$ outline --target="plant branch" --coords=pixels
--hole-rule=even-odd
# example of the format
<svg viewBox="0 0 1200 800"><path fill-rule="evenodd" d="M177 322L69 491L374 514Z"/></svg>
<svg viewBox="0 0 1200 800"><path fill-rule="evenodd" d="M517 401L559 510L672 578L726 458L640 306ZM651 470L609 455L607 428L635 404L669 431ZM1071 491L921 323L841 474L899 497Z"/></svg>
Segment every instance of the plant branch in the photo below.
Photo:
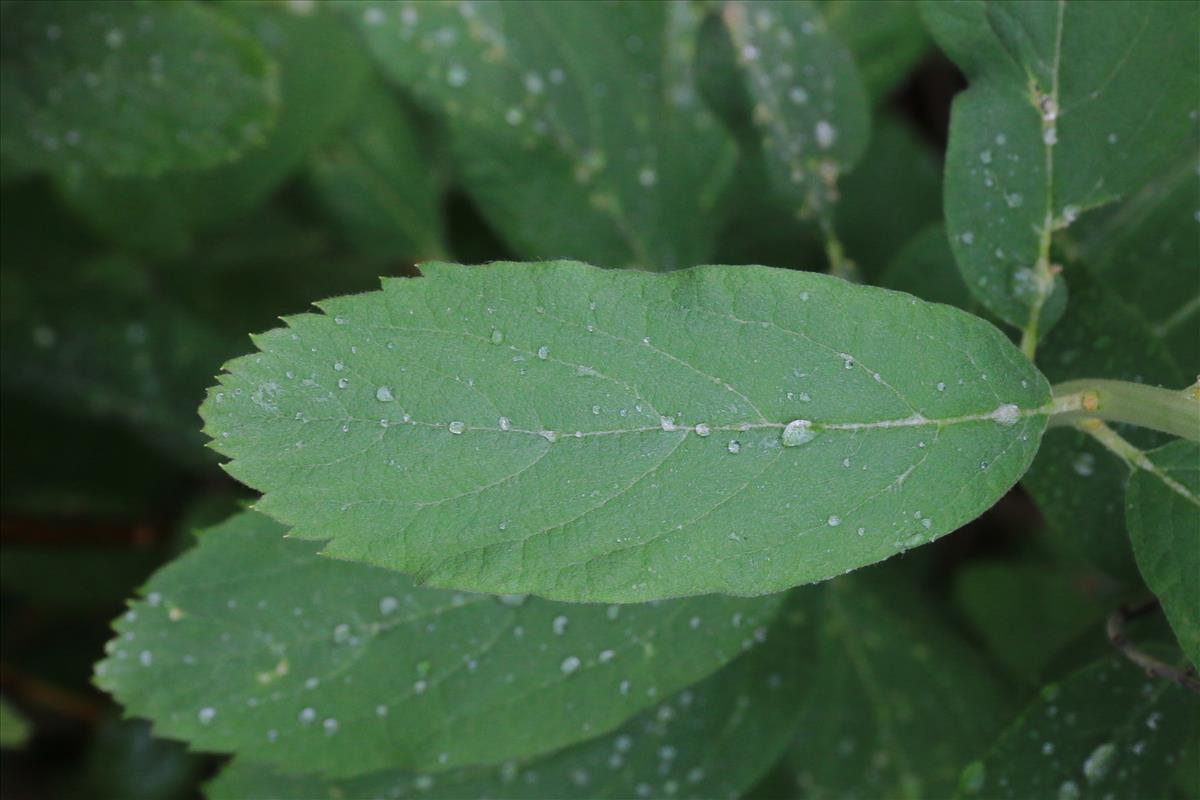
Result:
<svg viewBox="0 0 1200 800"><path fill-rule="evenodd" d="M1179 668L1166 663L1134 647L1125 635L1125 623L1130 619L1148 612L1159 605L1157 598L1152 598L1135 606L1122 606L1108 618L1106 629L1107 636L1111 644L1119 650L1131 661L1143 669L1148 676L1170 680L1175 683L1194 692L1200 693L1200 680L1197 676L1194 667Z"/></svg>
<svg viewBox="0 0 1200 800"><path fill-rule="evenodd" d="M1195 441L1200 442L1200 382L1182 391L1166 389L1123 381L1100 379L1081 379L1058 384L1052 388L1056 403L1069 398L1078 398L1078 403L1068 403L1050 417L1049 426L1078 425L1084 420L1091 419L1126 423L1148 428Z"/></svg>

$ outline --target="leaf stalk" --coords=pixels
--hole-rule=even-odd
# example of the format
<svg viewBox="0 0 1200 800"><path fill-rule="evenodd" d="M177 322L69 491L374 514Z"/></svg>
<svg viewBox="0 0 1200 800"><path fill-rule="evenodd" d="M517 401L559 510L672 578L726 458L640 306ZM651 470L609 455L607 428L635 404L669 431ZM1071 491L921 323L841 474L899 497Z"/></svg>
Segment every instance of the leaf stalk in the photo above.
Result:
<svg viewBox="0 0 1200 800"><path fill-rule="evenodd" d="M1200 382L1181 391L1122 381L1103 379L1083 379L1061 383L1052 388L1054 398L1049 426L1054 427L1067 425L1080 426L1082 422L1089 419L1125 423L1156 430L1200 443Z"/></svg>

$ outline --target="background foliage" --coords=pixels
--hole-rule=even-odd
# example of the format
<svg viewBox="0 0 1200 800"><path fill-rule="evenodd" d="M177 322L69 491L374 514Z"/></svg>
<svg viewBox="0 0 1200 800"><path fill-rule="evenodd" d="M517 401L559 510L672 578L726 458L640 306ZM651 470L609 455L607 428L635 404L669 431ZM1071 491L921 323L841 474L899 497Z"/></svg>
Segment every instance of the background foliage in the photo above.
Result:
<svg viewBox="0 0 1200 800"><path fill-rule="evenodd" d="M316 557L309 542L281 539L278 523L242 508L252 496L221 470L195 412L222 363L253 348L247 337L322 298L377 289L379 277L414 276L417 262L576 259L607 267L666 270L712 262L823 271L917 295L1043 335L1036 363L1052 382L1097 375L1179 388L1194 379L1200 356L1200 239L1197 235L1197 6L1185 3L928 2L716 3L103 2L4 2L0 86L0 385L3 615L0 723L5 797L208 797L417 796L1080 797L1196 797L1200 787L1195 696L1145 675L1107 643L1103 624L1116 608L1158 593L1169 608L1130 620L1126 634L1172 664L1198 658L1195 512L1076 431L1050 432L1022 484L958 533L856 574L768 598L704 597L611 608L417 589L402 574ZM1121 429L1179 482L1196 489L1196 446ZM406 701L393 707L356 688L385 681ZM303 698L300 715L277 716L270 692ZM246 685L225 679L226 653L244 654ZM93 681L157 725L129 719ZM530 631L526 649L496 635ZM236 751L232 762L199 751Z"/></svg>

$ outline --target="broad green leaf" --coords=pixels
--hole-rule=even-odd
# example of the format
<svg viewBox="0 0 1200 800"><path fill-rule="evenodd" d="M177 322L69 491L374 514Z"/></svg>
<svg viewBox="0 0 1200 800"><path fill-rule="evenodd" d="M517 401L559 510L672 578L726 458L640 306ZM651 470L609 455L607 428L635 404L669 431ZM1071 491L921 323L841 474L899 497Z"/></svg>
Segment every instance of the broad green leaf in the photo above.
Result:
<svg viewBox="0 0 1200 800"><path fill-rule="evenodd" d="M1137 562L1147 584L1159 599L1183 650L1193 664L1200 664L1200 565L1200 448L1192 442L1180 440L1146 454L1149 464L1136 469L1130 477L1126 499L1127 524Z"/></svg>
<svg viewBox="0 0 1200 800"><path fill-rule="evenodd" d="M947 225L956 259L972 292L1001 319L1036 333L1049 329L1062 313L1065 296L1061 280L1053 277L1051 238L1085 211L1136 191L1194 145L1195 121L1189 118L1200 92L1200 6L1191 3L1083 2L976 2L923 4L923 12L936 39L967 74L972 87L954 100L946 162L945 205Z"/></svg>
<svg viewBox="0 0 1200 800"><path fill-rule="evenodd" d="M688 798L737 797L755 781L779 755L795 727L798 709L808 685L813 659L810 638L817 589L809 589L791 600L763 643L701 683L689 687L626 722L617 730L534 761L506 763L498 767L466 769L433 775L393 770L341 781L283 774L239 758L207 788L210 800L311 800L321 798L406 796L415 792L432 800L460 800L467 797L556 799L577 796L593 798L673 797Z"/></svg>
<svg viewBox="0 0 1200 800"><path fill-rule="evenodd" d="M1116 797L1145 798L1166 796L1186 740L1200 720L1200 704L1193 693L1169 681L1151 679L1123 656L1111 655L1084 668L1058 684L1046 685L1038 699L1000 735L985 756L963 770L959 796L1002 799L1055 798L1062 800L1085 800Z"/></svg>
<svg viewBox="0 0 1200 800"><path fill-rule="evenodd" d="M442 184L437 169L431 167L432 148L413 113L384 87L372 82L338 141L320 149L310 160L308 176L318 201L338 224L355 250L376 258L436 258L445 251L440 210Z"/></svg>
<svg viewBox="0 0 1200 800"><path fill-rule="evenodd" d="M282 108L277 124L263 144L234 163L207 170L172 175L157 179L115 179L83 174L64 179L61 187L73 207L95 230L125 246L155 254L178 256L188 252L197 236L242 219L258 207L351 112L366 81L370 65L351 31L321 6L310 4L264 3L224 3L216 7L232 22L240 23L278 61Z"/></svg>
<svg viewBox="0 0 1200 800"><path fill-rule="evenodd" d="M864 86L873 105L877 105L905 79L927 52L932 44L918 14L916 3L909 0L832 0L822 5L822 11L833 33L850 51L861 75Z"/></svg>
<svg viewBox="0 0 1200 800"><path fill-rule="evenodd" d="M700 102L691 79L691 61L700 12L685 2L606 5L589 2L528 3L462 2L445 3L369 2L350 6L383 73L447 118L460 180L494 228L520 254L532 257L569 256L607 265L663 269L694 265L711 257L715 203L735 158L731 140Z"/></svg>
<svg viewBox="0 0 1200 800"><path fill-rule="evenodd" d="M146 4L121 0L77 0L71 3L7 2L0 13L3 24L3 72L0 89L5 111L0 129L0 150L19 165L61 172L81 170L113 175L155 175L169 170L203 168L224 163L261 144L275 121L279 103L276 69L269 57L240 27L201 4L189 2Z"/></svg>
<svg viewBox="0 0 1200 800"><path fill-rule="evenodd" d="M1003 725L1003 693L985 662L925 607L903 575L874 571L833 581L825 591L819 663L788 758L801 793L805 798L947 797L954 787L963 764L985 746Z"/></svg>
<svg viewBox="0 0 1200 800"><path fill-rule="evenodd" d="M782 4L755 0L732 0L724 5L721 14L736 51L737 63L753 105L753 123L758 131L774 189L799 213L831 219L837 196L837 179L863 155L869 135L869 115L865 92L853 61L846 49L828 32L828 24L812 3L798 2Z"/></svg>
<svg viewBox="0 0 1200 800"><path fill-rule="evenodd" d="M287 318L287 327L254 338L261 351L230 363L200 411L230 473L265 494L258 507L295 527L293 535L326 541L323 554L399 569L431 584L498 593L533 593L558 599L630 601L713 592L762 594L840 574L937 538L977 516L1009 488L1029 464L1045 424L1049 387L995 327L958 310L821 275L755 267L703 267L673 275L601 270L572 261L481 267L426 263L424 278L386 281L382 291L322 302L323 314Z"/></svg>
<svg viewBox="0 0 1200 800"><path fill-rule="evenodd" d="M0 698L0 746L7 748L15 748L22 747L28 742L30 735L30 725L27 719L12 705L6 699Z"/></svg>
<svg viewBox="0 0 1200 800"><path fill-rule="evenodd" d="M473 596L415 587L411 579L395 572L318 557L311 543L282 538L286 530L262 516L247 512L200 536L197 548L150 579L145 595L117 623L108 658L97 667L97 682L135 715L151 718L159 735L182 739L199 749L236 752L252 761L338 778L391 767L437 771L534 755L605 733L675 691L706 676L763 637L780 598L740 599L715 596L636 606L567 605L520 597Z"/></svg>
<svg viewBox="0 0 1200 800"><path fill-rule="evenodd" d="M989 654L1012 674L1033 685L1041 685L1050 662L1068 645L1089 630L1099 637L1102 623L1109 613L1120 605L1120 596L1095 573L1071 568L1065 563L1049 564L1036 562L991 560L965 564L955 572L954 599L971 625L974 634L988 646Z"/></svg>

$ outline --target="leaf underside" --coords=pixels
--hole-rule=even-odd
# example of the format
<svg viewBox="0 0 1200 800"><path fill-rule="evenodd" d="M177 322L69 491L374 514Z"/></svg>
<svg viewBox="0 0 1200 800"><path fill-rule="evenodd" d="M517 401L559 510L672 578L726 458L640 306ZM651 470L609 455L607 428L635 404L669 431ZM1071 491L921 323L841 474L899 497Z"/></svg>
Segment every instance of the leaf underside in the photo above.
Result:
<svg viewBox="0 0 1200 800"><path fill-rule="evenodd" d="M323 302L324 314L287 318L287 326L254 338L261 352L231 362L201 409L215 448L231 458L229 473L265 494L258 507L294 528L293 535L327 541L323 554L399 569L433 585L496 593L533 593L557 599L629 602L702 593L760 594L819 580L877 561L947 533L984 511L1019 478L1035 452L1045 421L1048 385L994 327L958 310L820 275L752 267L704 267L669 275L607 271L572 262L467 267L427 263L424 278L386 281L382 291Z"/></svg>

